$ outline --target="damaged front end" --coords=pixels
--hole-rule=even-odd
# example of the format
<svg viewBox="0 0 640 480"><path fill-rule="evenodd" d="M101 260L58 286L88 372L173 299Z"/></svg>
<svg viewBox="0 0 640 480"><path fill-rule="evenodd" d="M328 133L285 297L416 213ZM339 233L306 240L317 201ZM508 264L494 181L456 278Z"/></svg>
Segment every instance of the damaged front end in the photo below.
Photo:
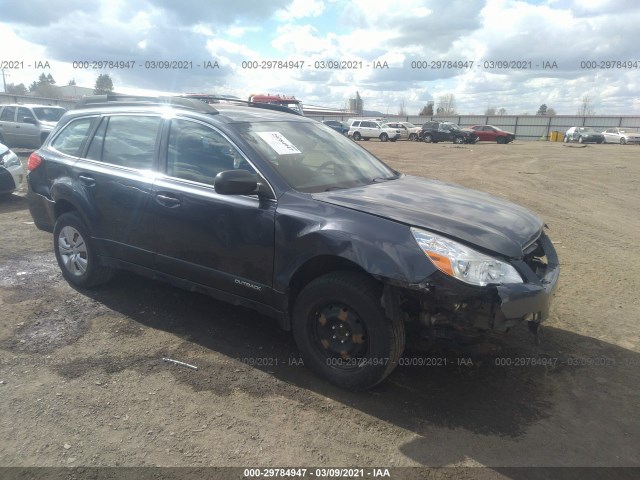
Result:
<svg viewBox="0 0 640 480"><path fill-rule="evenodd" d="M537 239L524 248L522 258L508 261L523 280L519 283L507 283L480 285L468 284L439 269L422 282L410 285L395 281L386 281L382 301L387 315L401 318L406 322L408 331L430 340L443 339L462 344L467 344L482 340L489 334L503 334L516 325L526 321L531 332L538 335L540 324L548 318L551 301L558 282L559 272L558 258L550 239L542 231Z"/></svg>

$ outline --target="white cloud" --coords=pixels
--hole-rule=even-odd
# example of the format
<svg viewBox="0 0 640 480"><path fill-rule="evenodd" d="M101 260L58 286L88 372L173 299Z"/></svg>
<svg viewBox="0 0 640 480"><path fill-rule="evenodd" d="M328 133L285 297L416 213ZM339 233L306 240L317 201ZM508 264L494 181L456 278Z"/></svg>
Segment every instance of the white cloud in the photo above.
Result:
<svg viewBox="0 0 640 480"><path fill-rule="evenodd" d="M325 7L324 2L320 0L293 0L288 6L277 11L274 16L279 20L284 21L289 21L309 17L316 17L322 14Z"/></svg>

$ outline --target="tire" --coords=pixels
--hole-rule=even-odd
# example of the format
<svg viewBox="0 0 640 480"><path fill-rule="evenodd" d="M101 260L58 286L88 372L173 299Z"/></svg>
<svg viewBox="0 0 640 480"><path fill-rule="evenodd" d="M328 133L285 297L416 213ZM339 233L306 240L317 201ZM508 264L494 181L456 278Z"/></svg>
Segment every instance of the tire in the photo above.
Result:
<svg viewBox="0 0 640 480"><path fill-rule="evenodd" d="M498 137L496 138L497 144L505 144L507 143L507 139L504 137Z"/></svg>
<svg viewBox="0 0 640 480"><path fill-rule="evenodd" d="M620 143L621 145L625 145L626 143L626 141L624 137L621 137L620 139Z"/></svg>
<svg viewBox="0 0 640 480"><path fill-rule="evenodd" d="M411 141L416 141L418 138L416 133L412 133L410 134L408 139Z"/></svg>
<svg viewBox="0 0 640 480"><path fill-rule="evenodd" d="M353 138L355 141L359 141L362 138L360 133L358 132L354 132L353 137Z"/></svg>
<svg viewBox="0 0 640 480"><path fill-rule="evenodd" d="M397 140L396 138L392 138L394 139L389 139L389 141L394 142L398 141Z"/></svg>
<svg viewBox="0 0 640 480"><path fill-rule="evenodd" d="M60 215L54 226L54 251L63 276L72 285L82 288L88 288L108 282L115 273L114 269L99 265L89 232L77 213L71 212Z"/></svg>
<svg viewBox="0 0 640 480"><path fill-rule="evenodd" d="M582 144L583 142L584 144L583 137L580 136L578 139L578 143Z"/></svg>
<svg viewBox="0 0 640 480"><path fill-rule="evenodd" d="M423 138L423 141L426 143L431 143L433 140L431 135L429 134L425 134Z"/></svg>
<svg viewBox="0 0 640 480"><path fill-rule="evenodd" d="M463 137L455 137L453 141L453 143L458 144L458 145L463 144L465 140L464 139Z"/></svg>
<svg viewBox="0 0 640 480"><path fill-rule="evenodd" d="M398 360L404 349L405 339L404 325L401 319L387 319L380 302L377 285L372 279L360 273L342 271L329 273L314 280L305 287L296 300L293 312L293 334L305 365L335 385L352 390L362 390L370 388L382 381L397 366ZM359 364L356 359L366 360Z"/></svg>
<svg viewBox="0 0 640 480"><path fill-rule="evenodd" d="M370 138L368 137L363 137L364 142L365 141L369 141Z"/></svg>
<svg viewBox="0 0 640 480"><path fill-rule="evenodd" d="M382 142L387 142L389 139L388 135L386 133L382 133L379 138Z"/></svg>

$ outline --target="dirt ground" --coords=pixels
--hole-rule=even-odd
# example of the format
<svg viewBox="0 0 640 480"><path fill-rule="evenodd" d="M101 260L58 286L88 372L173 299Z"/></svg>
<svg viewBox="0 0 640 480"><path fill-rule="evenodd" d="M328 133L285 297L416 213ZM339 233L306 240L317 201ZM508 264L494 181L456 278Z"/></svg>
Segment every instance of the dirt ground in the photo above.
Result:
<svg viewBox="0 0 640 480"><path fill-rule="evenodd" d="M350 393L329 385L302 366L292 338L267 317L124 272L108 285L92 291L75 291L61 277L52 250L52 237L34 228L22 190L0 202L0 418L0 466L467 466L486 465L497 469L512 466L640 466L640 303L640 256L637 251L640 234L640 146L594 145L580 148L545 142L518 142L508 145L482 144L466 146L404 142L384 143L369 141L361 144L400 171L453 182L508 198L535 211L547 222L562 263L560 283L540 347L525 328L509 333L499 354L483 356L453 349L406 353L408 359L439 357L447 359L446 367L401 366L381 385L365 393ZM165 363L163 356L197 365L197 371ZM533 359L546 359L547 366L527 364Z"/></svg>

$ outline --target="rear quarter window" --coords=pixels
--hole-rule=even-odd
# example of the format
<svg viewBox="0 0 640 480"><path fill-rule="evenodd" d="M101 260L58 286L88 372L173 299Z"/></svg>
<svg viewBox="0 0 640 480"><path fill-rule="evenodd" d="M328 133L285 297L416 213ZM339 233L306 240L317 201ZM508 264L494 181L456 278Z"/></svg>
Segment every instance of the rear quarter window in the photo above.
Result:
<svg viewBox="0 0 640 480"><path fill-rule="evenodd" d="M73 156L79 156L81 152L81 148L90 128L93 118L93 117L74 119L64 127L51 143L51 147L62 153Z"/></svg>

